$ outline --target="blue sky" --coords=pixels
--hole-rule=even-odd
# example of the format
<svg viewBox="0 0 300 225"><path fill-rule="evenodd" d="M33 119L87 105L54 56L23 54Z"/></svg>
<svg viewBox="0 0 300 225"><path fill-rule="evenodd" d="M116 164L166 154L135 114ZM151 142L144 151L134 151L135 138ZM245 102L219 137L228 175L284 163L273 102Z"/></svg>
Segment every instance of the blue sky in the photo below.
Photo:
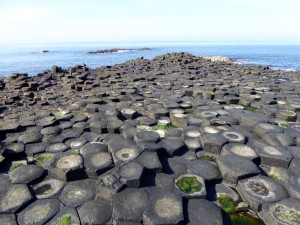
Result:
<svg viewBox="0 0 300 225"><path fill-rule="evenodd" d="M299 23L300 19L300 0L84 0L25 0L0 0L0 25L1 29L0 44L10 43L63 42L103 42L126 41L261 41L300 42L300 37Z"/></svg>

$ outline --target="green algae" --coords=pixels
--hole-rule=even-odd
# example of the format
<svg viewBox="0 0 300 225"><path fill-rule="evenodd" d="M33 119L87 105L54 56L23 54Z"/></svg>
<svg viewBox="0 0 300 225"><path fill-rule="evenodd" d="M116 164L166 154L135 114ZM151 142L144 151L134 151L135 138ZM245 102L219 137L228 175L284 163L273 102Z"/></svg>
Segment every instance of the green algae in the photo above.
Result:
<svg viewBox="0 0 300 225"><path fill-rule="evenodd" d="M232 221L232 225L265 225L259 218L255 217L252 215L246 212L242 212L240 213L235 213L230 215L231 221Z"/></svg>
<svg viewBox="0 0 300 225"><path fill-rule="evenodd" d="M283 184L285 182L279 178L275 175L269 175L268 177L279 183Z"/></svg>
<svg viewBox="0 0 300 225"><path fill-rule="evenodd" d="M191 114L196 110L192 109L187 109L184 111L188 114Z"/></svg>
<svg viewBox="0 0 300 225"><path fill-rule="evenodd" d="M53 160L53 157L49 156L40 156L35 159L38 163L41 163Z"/></svg>
<svg viewBox="0 0 300 225"><path fill-rule="evenodd" d="M71 216L66 216L64 217L59 221L55 224L57 225L71 225L72 224L71 221Z"/></svg>
<svg viewBox="0 0 300 225"><path fill-rule="evenodd" d="M16 164L12 164L9 169L9 171L13 171L14 170L25 165L24 163L14 163Z"/></svg>
<svg viewBox="0 0 300 225"><path fill-rule="evenodd" d="M199 158L199 159L204 160L211 161L212 162L216 162L216 158L212 156L206 155L201 155Z"/></svg>
<svg viewBox="0 0 300 225"><path fill-rule="evenodd" d="M256 112L257 108L250 106L241 104L237 104L241 106L242 106L244 110L252 112Z"/></svg>
<svg viewBox="0 0 300 225"><path fill-rule="evenodd" d="M202 187L202 184L198 181L196 177L184 177L182 178L176 182L177 187L184 193L188 193L188 194L201 191Z"/></svg>
<svg viewBox="0 0 300 225"><path fill-rule="evenodd" d="M287 128L288 126L286 122L280 122L278 125L283 128Z"/></svg>
<svg viewBox="0 0 300 225"><path fill-rule="evenodd" d="M166 130L178 128L177 126L170 124L157 124L155 129L158 130Z"/></svg>
<svg viewBox="0 0 300 225"><path fill-rule="evenodd" d="M222 195L217 195L217 198L219 202L221 207L226 213L231 214L235 212L237 207L237 205L230 196L226 195L224 195L220 194Z"/></svg>

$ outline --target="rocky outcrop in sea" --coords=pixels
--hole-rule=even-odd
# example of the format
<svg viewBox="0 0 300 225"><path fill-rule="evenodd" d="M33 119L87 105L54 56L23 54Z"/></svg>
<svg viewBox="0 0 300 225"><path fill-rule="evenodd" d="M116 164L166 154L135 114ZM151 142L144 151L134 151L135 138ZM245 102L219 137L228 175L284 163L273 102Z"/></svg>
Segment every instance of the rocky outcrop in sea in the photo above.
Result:
<svg viewBox="0 0 300 225"><path fill-rule="evenodd" d="M295 225L300 223L300 99L299 72L277 71L265 66L249 65L239 65L227 60L213 60L184 53L171 53L149 60L141 58L112 66L90 69L85 64L66 69L55 66L50 70L30 78L25 74L15 74L0 79L1 114L0 133L0 224L40 225L81 224L155 225L162 224L176 225L183 224L195 225L234 224L245 220L252 224L286 224Z"/></svg>

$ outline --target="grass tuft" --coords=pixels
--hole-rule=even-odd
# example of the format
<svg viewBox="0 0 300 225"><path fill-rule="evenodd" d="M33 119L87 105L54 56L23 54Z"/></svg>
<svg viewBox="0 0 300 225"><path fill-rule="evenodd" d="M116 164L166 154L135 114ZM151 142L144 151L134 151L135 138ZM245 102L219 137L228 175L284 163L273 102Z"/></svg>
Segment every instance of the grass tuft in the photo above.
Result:
<svg viewBox="0 0 300 225"><path fill-rule="evenodd" d="M230 196L226 195L217 195L217 198L219 202L221 207L226 213L230 214L235 212L237 207L237 205Z"/></svg>
<svg viewBox="0 0 300 225"><path fill-rule="evenodd" d="M188 193L188 194L196 192L199 192L202 188L202 184L198 181L196 177L184 177L177 181L176 184L183 193Z"/></svg>

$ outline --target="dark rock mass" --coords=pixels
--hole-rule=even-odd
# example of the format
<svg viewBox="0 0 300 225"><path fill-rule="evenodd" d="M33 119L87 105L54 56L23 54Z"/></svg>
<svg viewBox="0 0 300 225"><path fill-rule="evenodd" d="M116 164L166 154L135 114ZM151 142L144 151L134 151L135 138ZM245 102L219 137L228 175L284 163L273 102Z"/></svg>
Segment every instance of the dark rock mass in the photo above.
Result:
<svg viewBox="0 0 300 225"><path fill-rule="evenodd" d="M156 57L151 60L140 58L112 66L90 69L84 64L65 69L54 65L50 70L33 77L18 73L0 79L0 224L52 224L99 224L156 225L160 224L179 225L200 225L231 224L230 220L237 221L251 220L248 224L283 224L296 225L300 223L300 73L280 71L257 65L240 65L222 57L210 59L185 53L172 53ZM113 49L93 52L89 54L108 53L132 49ZM147 48L138 50L151 50Z"/></svg>

